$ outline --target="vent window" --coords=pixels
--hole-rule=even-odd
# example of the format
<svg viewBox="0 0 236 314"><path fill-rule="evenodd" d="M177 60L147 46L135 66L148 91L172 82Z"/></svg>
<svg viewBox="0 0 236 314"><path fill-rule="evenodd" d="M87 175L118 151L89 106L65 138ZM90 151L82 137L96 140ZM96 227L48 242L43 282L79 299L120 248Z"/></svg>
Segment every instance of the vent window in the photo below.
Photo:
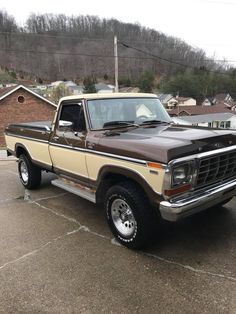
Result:
<svg viewBox="0 0 236 314"><path fill-rule="evenodd" d="M24 103L25 101L25 100L24 96L20 95L19 97L18 95L18 102L20 103Z"/></svg>

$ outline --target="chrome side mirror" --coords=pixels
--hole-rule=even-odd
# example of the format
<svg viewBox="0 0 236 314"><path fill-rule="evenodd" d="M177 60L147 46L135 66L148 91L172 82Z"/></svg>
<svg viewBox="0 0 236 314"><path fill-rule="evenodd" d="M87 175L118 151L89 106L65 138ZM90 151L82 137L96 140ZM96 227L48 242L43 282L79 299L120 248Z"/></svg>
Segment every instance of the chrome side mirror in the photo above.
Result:
<svg viewBox="0 0 236 314"><path fill-rule="evenodd" d="M61 120L59 120L59 129L66 130L68 129L71 130L73 126L73 122L69 121Z"/></svg>

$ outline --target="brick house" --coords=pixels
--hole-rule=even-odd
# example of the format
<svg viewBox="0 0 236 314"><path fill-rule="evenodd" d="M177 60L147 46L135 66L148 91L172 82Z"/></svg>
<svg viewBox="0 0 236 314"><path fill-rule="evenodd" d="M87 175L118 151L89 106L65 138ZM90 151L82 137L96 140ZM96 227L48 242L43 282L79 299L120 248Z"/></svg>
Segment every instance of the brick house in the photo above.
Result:
<svg viewBox="0 0 236 314"><path fill-rule="evenodd" d="M21 85L5 88L1 88L0 91L0 146L5 146L4 134L4 130L7 125L11 123L27 122L31 121L35 121L52 120L56 106L55 104L41 96L35 93L26 87Z"/></svg>
<svg viewBox="0 0 236 314"><path fill-rule="evenodd" d="M230 107L229 109L227 105L221 103L221 104L216 105L212 106L199 106L201 105L193 106L179 106L168 112L172 116L190 116L199 115L210 114L219 113L230 112Z"/></svg>

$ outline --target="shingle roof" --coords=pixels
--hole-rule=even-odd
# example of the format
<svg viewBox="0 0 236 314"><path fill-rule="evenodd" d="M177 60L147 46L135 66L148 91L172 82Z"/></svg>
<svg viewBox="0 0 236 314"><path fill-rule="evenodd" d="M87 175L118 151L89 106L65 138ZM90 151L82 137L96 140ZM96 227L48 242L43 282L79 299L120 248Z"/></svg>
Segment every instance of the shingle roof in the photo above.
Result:
<svg viewBox="0 0 236 314"><path fill-rule="evenodd" d="M173 95L169 94L160 94L159 96L158 94L158 99L164 104L168 102L169 100L173 98Z"/></svg>
<svg viewBox="0 0 236 314"><path fill-rule="evenodd" d="M206 106L198 106L200 105L192 106L179 106L169 111L169 114L174 116L183 115L199 115L216 113L229 112L230 112L230 108L229 110L224 104L218 104L220 105Z"/></svg>
<svg viewBox="0 0 236 314"><path fill-rule="evenodd" d="M111 90L113 89L106 84L102 83L98 83L94 85L96 86L95 87L97 91L100 90Z"/></svg>
<svg viewBox="0 0 236 314"><path fill-rule="evenodd" d="M0 97L1 97L7 94L16 88L16 86L10 86L12 87L8 87L2 88L0 90Z"/></svg>
<svg viewBox="0 0 236 314"><path fill-rule="evenodd" d="M175 98L179 101L177 102L183 102L193 98L189 97L177 97L179 98Z"/></svg>
<svg viewBox="0 0 236 314"><path fill-rule="evenodd" d="M177 118L180 119L193 123L200 123L216 121L226 121L234 116L236 117L236 116L234 113L226 112L224 113L219 113L209 114L190 116L182 116Z"/></svg>
<svg viewBox="0 0 236 314"><path fill-rule="evenodd" d="M226 93L222 93L215 95L214 100L219 101L225 101L226 97L230 94Z"/></svg>

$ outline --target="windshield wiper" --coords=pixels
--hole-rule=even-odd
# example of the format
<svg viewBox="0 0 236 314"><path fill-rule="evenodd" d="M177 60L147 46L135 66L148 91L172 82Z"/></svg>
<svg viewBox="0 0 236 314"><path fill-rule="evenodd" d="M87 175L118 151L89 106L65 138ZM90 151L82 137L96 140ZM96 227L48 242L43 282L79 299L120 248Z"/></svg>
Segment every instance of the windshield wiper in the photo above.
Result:
<svg viewBox="0 0 236 314"><path fill-rule="evenodd" d="M113 121L105 122L103 125L103 127L114 126L120 127L125 126L123 127L130 126L134 126L139 127L139 125L134 123L134 121L123 121L115 120Z"/></svg>
<svg viewBox="0 0 236 314"><path fill-rule="evenodd" d="M164 123L165 124L169 124L170 122L158 120L145 120L147 121L143 121L140 125L156 124L163 124Z"/></svg>

